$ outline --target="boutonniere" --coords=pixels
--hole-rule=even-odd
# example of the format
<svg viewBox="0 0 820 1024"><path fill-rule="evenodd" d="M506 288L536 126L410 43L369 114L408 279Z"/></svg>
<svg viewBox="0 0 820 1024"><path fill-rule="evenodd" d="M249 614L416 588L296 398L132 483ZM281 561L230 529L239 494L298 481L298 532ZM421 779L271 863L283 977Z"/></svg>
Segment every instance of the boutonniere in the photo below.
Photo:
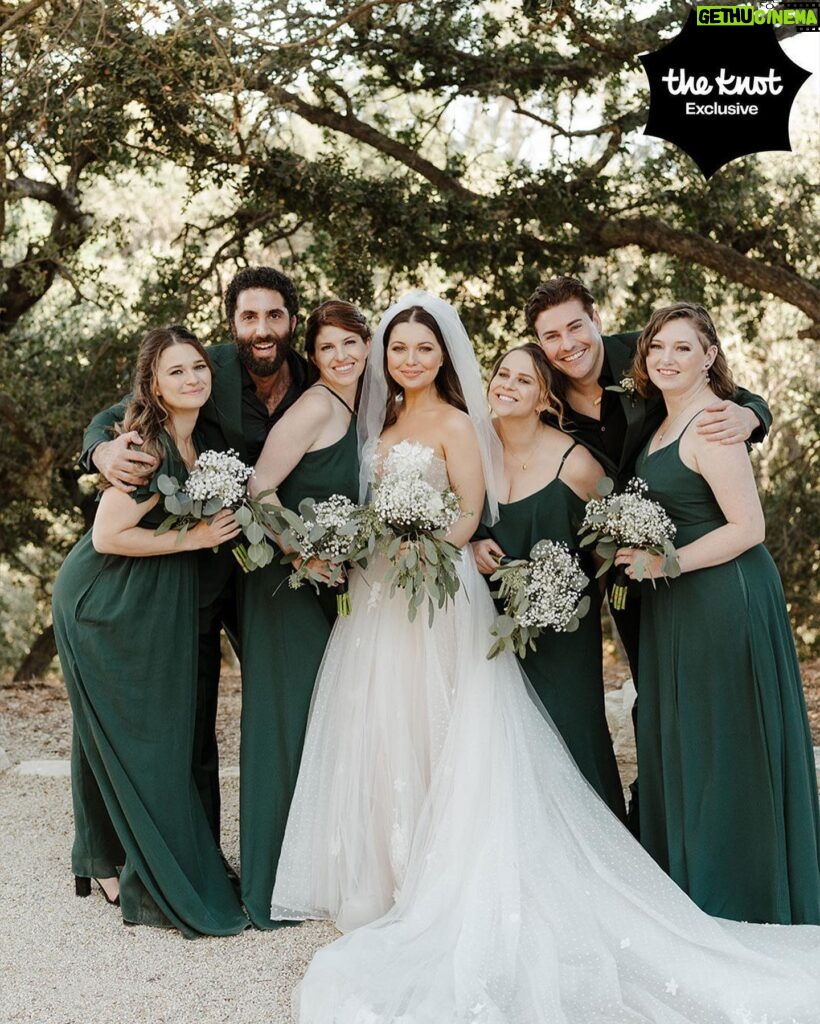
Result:
<svg viewBox="0 0 820 1024"><path fill-rule="evenodd" d="M619 384L606 386L605 390L628 395L632 406L634 407L639 396L637 391L635 382L633 378L629 376L625 376L620 380Z"/></svg>

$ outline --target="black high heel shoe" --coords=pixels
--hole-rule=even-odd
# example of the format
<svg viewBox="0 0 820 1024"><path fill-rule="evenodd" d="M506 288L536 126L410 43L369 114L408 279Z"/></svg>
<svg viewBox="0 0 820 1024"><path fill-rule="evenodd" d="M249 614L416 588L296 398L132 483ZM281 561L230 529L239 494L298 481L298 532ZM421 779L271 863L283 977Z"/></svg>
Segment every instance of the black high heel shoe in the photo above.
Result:
<svg viewBox="0 0 820 1024"><path fill-rule="evenodd" d="M91 878L83 876L74 876L75 884L75 896L84 898L90 896L91 892ZM97 878L93 878L108 904L119 907L120 905L120 899L118 894L114 899L111 899Z"/></svg>

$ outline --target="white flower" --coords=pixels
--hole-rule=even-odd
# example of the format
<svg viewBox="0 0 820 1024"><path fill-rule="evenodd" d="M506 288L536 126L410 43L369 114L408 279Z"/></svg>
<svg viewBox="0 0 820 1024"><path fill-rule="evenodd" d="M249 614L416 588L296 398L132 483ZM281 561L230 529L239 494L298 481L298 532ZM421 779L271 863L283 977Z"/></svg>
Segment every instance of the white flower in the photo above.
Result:
<svg viewBox="0 0 820 1024"><path fill-rule="evenodd" d="M580 569L578 561L565 544L552 541L542 541L534 547L531 553L532 558L524 585L525 602L522 611L515 615L515 620L520 626L544 628L551 627L557 631L562 631L573 617L588 579Z"/></svg>
<svg viewBox="0 0 820 1024"><path fill-rule="evenodd" d="M185 484L185 491L192 500L206 502L212 499L220 499L224 507L233 507L241 501L246 492L246 482L253 473L253 469L240 460L235 451L219 452L210 449L200 455Z"/></svg>
<svg viewBox="0 0 820 1024"><path fill-rule="evenodd" d="M393 447L384 459L381 476L376 485L373 497L373 506L378 518L398 531L446 529L460 517L461 511L457 495L450 489L440 491L425 479L434 455L432 449L414 442L403 441Z"/></svg>
<svg viewBox="0 0 820 1024"><path fill-rule="evenodd" d="M664 541L674 538L676 529L663 507L657 502L646 497L648 486L645 481L633 477L624 492L588 502L580 532L584 533L590 531L609 536L620 546L645 548L663 545Z"/></svg>

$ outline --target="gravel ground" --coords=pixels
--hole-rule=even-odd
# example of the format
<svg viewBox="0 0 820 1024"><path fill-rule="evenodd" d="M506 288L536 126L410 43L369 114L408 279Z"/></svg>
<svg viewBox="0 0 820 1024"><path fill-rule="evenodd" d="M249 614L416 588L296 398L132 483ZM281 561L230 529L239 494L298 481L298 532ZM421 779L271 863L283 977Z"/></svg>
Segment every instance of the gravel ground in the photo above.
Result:
<svg viewBox="0 0 820 1024"><path fill-rule="evenodd" d="M70 713L62 684L57 680L27 686L0 688L0 747L4 748L12 765L0 775L0 1024L286 1024L290 1019L290 994L316 949L338 935L330 924L313 922L272 932L248 931L237 937L185 940L176 931L123 927L118 909L109 906L97 890L85 901L75 898L69 864L73 828L69 778L20 775L14 769L20 761L68 758L70 747ZM225 680L219 726L225 766L238 765L238 679L230 673ZM233 864L238 862L238 778L229 776L223 780L224 851Z"/></svg>
<svg viewBox="0 0 820 1024"><path fill-rule="evenodd" d="M15 767L22 761L68 759L70 747L70 712L61 680L51 679L32 684L0 686L0 746L8 756L0 768L0 1018L2 1024L287 1024L291 993L316 949L338 935L330 924L313 922L268 933L251 930L230 939L204 938L189 942L173 931L123 927L117 910L107 905L98 891L86 900L75 899L69 865L72 825L69 778L19 774ZM224 766L229 769L223 779L224 851L232 863L238 863L238 778L229 770L238 764L239 679L234 671L223 674L218 727ZM628 672L612 652L607 665L608 700L622 729L615 738L625 785L635 768L629 741L629 711L621 706L621 685ZM820 745L820 661L804 665L804 679L815 744Z"/></svg>

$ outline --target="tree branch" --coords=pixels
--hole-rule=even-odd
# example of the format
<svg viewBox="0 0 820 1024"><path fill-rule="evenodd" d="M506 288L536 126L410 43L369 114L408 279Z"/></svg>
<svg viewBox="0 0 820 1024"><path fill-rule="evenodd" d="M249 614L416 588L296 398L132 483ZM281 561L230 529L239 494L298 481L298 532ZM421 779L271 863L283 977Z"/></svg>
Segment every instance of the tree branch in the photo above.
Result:
<svg viewBox="0 0 820 1024"><path fill-rule="evenodd" d="M16 25L19 21L23 20L44 4L47 0L30 0L30 2L17 10L4 22L0 26L0 34L4 34Z"/></svg>
<svg viewBox="0 0 820 1024"><path fill-rule="evenodd" d="M384 134L352 114L341 114L328 108L318 107L308 103L286 89L267 83L264 88L269 96L282 106L292 111L310 123L336 131L358 140L415 171L444 193L454 194L466 199L479 200L481 196L466 188L436 165L424 158L414 149Z"/></svg>
<svg viewBox="0 0 820 1024"><path fill-rule="evenodd" d="M794 272L767 264L739 253L734 249L703 236L673 228L658 218L639 216L627 218L603 220L594 232L605 251L635 244L647 252L662 252L702 265L718 272L721 276L756 290L774 295L803 311L811 321L811 326L801 332L801 336L820 337L820 290Z"/></svg>

